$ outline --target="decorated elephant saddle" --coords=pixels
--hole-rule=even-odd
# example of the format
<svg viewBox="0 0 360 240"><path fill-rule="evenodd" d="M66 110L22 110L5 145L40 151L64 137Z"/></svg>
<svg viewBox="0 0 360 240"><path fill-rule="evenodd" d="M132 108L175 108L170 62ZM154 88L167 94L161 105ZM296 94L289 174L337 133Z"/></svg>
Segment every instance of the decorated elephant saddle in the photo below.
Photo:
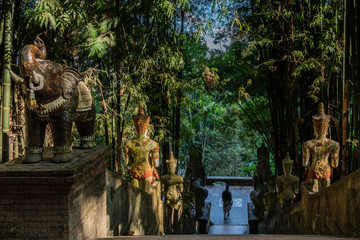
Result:
<svg viewBox="0 0 360 240"><path fill-rule="evenodd" d="M77 108L77 110L75 111L82 112L91 110L92 102L92 97L90 91L82 80L82 76L76 69L70 68L65 68L63 74L62 73L63 85L63 95L66 99L70 99L77 85L77 89L79 94L79 98Z"/></svg>

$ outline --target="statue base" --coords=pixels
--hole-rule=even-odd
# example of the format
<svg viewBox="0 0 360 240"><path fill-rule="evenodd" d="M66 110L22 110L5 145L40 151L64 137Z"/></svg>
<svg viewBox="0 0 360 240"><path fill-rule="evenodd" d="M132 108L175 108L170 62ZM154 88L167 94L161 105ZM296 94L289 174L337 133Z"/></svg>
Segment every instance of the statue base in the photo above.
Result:
<svg viewBox="0 0 360 240"><path fill-rule="evenodd" d="M21 159L15 160L15 165L0 164L0 237L15 239L90 239L98 237L106 237L108 228L106 206L106 185L105 170L113 153L110 147L100 146L94 149L85 150L73 149L73 159L70 163L56 164L51 162L53 150L45 149L43 162L31 164L21 164Z"/></svg>
<svg viewBox="0 0 360 240"><path fill-rule="evenodd" d="M252 234L257 234L259 233L258 228L258 224L263 220L261 220L256 216L253 213L254 206L253 203L249 202L247 206L248 208L248 215L249 233Z"/></svg>
<svg viewBox="0 0 360 240"><path fill-rule="evenodd" d="M210 226L210 218L211 202L205 202L205 206L203 208L203 216L196 218L195 219L197 223L197 227L196 227L198 234L208 234Z"/></svg>

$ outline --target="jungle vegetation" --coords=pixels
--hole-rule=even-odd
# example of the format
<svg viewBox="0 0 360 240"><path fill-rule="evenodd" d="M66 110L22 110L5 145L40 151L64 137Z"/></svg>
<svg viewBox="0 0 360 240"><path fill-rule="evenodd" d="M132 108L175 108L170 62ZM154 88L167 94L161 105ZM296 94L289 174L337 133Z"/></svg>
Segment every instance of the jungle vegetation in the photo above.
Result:
<svg viewBox="0 0 360 240"><path fill-rule="evenodd" d="M24 105L20 86L11 80L9 70L17 71L18 56L22 47L33 42L36 35L43 39L48 50L48 59L79 70L84 76L84 81L90 88L96 104L97 115L96 128L96 140L99 145L111 145L115 150L115 156L112 160L112 170L124 175L122 164L122 145L125 140L136 136L130 117L136 113L139 103L143 103L147 114L151 115L150 136L160 143L163 162L162 170L166 171L165 161L172 150L179 161L179 172L183 171L188 160L188 149L193 143L203 148L203 160L209 175L236 176L251 176L255 168L257 156L256 149L263 144L268 147L275 175L282 173L281 162L288 151L295 162L295 168L300 177L303 170L301 166L301 143L313 137L311 117L316 111L319 103L323 102L332 118L330 137L341 142L342 166L335 170L334 177L338 178L358 168L356 153L359 134L359 61L358 57L359 35L354 25L360 19L359 6L348 0L196 0L100 0L5 0L0 3L1 109L0 126L3 137L0 137L1 161L5 162L24 155ZM77 133L73 130L74 146L78 143ZM46 145L51 145L51 136L47 135ZM223 48L207 47L214 43Z"/></svg>

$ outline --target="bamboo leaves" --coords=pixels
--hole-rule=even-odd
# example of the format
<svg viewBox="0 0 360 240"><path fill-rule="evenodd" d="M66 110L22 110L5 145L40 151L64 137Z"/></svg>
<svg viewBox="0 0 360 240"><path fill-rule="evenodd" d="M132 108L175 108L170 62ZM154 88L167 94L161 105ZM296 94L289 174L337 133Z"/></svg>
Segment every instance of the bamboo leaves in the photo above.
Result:
<svg viewBox="0 0 360 240"><path fill-rule="evenodd" d="M84 45L88 48L89 52L89 57L93 56L97 56L100 58L105 55L109 47L111 47L115 45L115 37L113 32L109 31L108 25L107 22L95 22L96 26L93 23L89 24L84 35L86 39L86 45Z"/></svg>
<svg viewBox="0 0 360 240"><path fill-rule="evenodd" d="M47 29L50 27L55 30L57 26L55 17L54 15L59 8L59 4L57 0L40 0L37 5L35 9L35 13L34 20L40 23L40 27L44 27Z"/></svg>

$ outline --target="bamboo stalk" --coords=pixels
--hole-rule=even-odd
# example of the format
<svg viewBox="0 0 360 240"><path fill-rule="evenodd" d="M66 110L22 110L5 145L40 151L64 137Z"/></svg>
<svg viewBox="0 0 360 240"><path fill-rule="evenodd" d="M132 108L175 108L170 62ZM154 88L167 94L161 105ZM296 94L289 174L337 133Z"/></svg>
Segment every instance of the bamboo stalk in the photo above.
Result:
<svg viewBox="0 0 360 240"><path fill-rule="evenodd" d="M5 17L4 19L3 14L1 14L0 21L0 55L1 53L0 57L2 55L3 47L3 39L4 29L4 25Z"/></svg>
<svg viewBox="0 0 360 240"><path fill-rule="evenodd" d="M345 22L344 20L345 27L344 25L345 33L345 49L344 53L343 76L343 102L342 111L343 109L342 118L342 126L341 157L342 155L341 162L342 160L341 169L341 174L343 177L346 173L347 155L348 148L347 150L346 141L348 138L348 126L349 114L348 110L349 94L349 85L350 65L349 67L350 61L350 28L349 9L351 1L345 0L344 2Z"/></svg>
<svg viewBox="0 0 360 240"><path fill-rule="evenodd" d="M175 143L174 154L176 159L179 159L180 138L181 110L181 105L182 91L180 85L178 89L177 88L176 99L175 116L175 126L174 131L175 129L174 137ZM183 38L184 30L185 11L183 7L182 7L181 11L181 15L180 36L180 42L181 52L183 55L184 51L183 47L184 43ZM182 81L183 75L183 71L181 70L179 74L179 80Z"/></svg>
<svg viewBox="0 0 360 240"><path fill-rule="evenodd" d="M2 110L2 136L3 140L2 145L2 157L1 161L4 162L8 161L9 157L9 115L10 105L11 83L11 77L10 73L11 67L11 61L12 39L12 20L14 7L13 0L7 0L5 3L6 15L4 29L4 48L3 71L3 81L2 83L3 87Z"/></svg>
<svg viewBox="0 0 360 240"><path fill-rule="evenodd" d="M13 104L13 124L16 125L19 121L19 115L17 114L19 110L18 107L18 101L16 88L14 87L12 92L13 102L14 106ZM18 144L13 144L13 158L15 159L19 157L19 146ZM14 137L14 139L15 143L18 143L19 141L19 137L17 133ZM14 135L14 133L11 134Z"/></svg>
<svg viewBox="0 0 360 240"><path fill-rule="evenodd" d="M2 68L1 70L1 74L0 95L0 134L1 132L0 141L0 163L2 163L2 151L3 147L2 134L2 85L3 79ZM4 27L5 18L3 13L4 9L1 9L1 13L0 32L0 56L3 56L3 49L4 51L3 45ZM1 67L1 63L0 65Z"/></svg>

